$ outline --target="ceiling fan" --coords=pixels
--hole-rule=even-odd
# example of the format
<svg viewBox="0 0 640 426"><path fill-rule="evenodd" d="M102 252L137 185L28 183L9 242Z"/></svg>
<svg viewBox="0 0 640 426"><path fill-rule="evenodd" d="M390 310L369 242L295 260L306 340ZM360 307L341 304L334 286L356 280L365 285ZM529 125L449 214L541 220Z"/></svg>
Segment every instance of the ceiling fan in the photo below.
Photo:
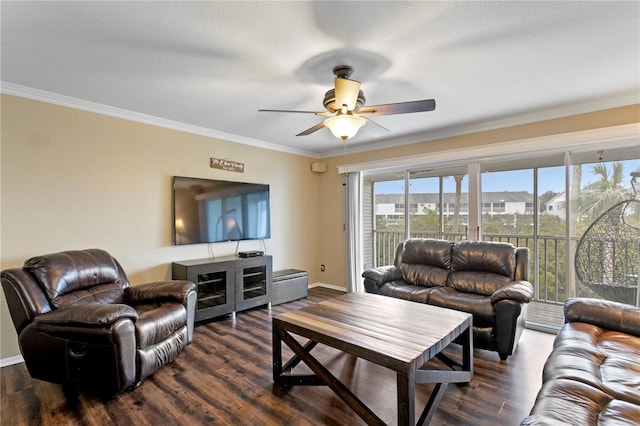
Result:
<svg viewBox="0 0 640 426"><path fill-rule="evenodd" d="M435 110L435 100L431 99L369 106L364 106L365 102L364 93L360 90L361 82L349 79L354 70L352 66L340 65L332 69L335 76L335 86L325 93L323 104L327 111L318 112L310 111L262 109L258 111L313 114L328 118L295 136L303 136L308 135L327 126L334 136L344 141L356 135L359 129L368 122L387 132L390 131L372 120L368 117L430 111Z"/></svg>

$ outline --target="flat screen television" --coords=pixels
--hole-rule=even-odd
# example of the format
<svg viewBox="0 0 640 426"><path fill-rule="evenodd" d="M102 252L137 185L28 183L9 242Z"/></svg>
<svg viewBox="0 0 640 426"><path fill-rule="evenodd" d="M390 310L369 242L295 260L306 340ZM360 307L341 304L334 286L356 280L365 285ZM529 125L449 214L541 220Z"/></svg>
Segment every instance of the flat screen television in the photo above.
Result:
<svg viewBox="0 0 640 426"><path fill-rule="evenodd" d="M269 185L240 182L173 176L173 232L175 245L263 239L270 238L270 208Z"/></svg>

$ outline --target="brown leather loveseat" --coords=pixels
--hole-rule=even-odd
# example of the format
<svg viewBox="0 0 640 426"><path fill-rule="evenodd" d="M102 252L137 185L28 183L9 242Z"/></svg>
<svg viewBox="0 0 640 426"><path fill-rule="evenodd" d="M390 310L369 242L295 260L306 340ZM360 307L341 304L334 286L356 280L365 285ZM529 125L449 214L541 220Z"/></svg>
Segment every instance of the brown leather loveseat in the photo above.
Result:
<svg viewBox="0 0 640 426"><path fill-rule="evenodd" d="M528 281L528 249L516 247L507 243L468 241L455 242L433 239L410 239L400 243L396 251L394 264L368 270L363 273L365 290L369 292L467 312L473 315L474 347L496 351L504 361L514 352L524 327L527 304L533 296L533 287Z"/></svg>
<svg viewBox="0 0 640 426"><path fill-rule="evenodd" d="M640 308L615 302L592 299L576 298L566 300L564 307L565 323L554 340L553 349L545 364L543 371L543 383L529 416L522 421L522 426L561 425L585 426L590 425L640 425Z"/></svg>
<svg viewBox="0 0 640 426"><path fill-rule="evenodd" d="M131 287L127 278L119 263L105 251L96 249L70 251L35 257L26 261L24 267L4 270L1 274L1 281L13 322L18 335L19 346L30 375L34 378L56 383L75 386L100 394L113 394L135 385L173 359L192 341L196 299L195 284L187 281L155 282Z"/></svg>

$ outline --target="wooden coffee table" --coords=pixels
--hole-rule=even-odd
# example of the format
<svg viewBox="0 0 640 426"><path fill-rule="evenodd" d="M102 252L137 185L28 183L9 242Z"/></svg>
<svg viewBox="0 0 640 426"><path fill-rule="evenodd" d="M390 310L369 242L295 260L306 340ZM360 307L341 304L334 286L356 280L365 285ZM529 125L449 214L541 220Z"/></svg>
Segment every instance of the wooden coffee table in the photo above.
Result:
<svg viewBox="0 0 640 426"><path fill-rule="evenodd" d="M327 385L369 425L386 424L310 353L318 343L332 347L390 369L397 373L397 413L399 425L415 425L415 383L436 383L435 387L419 419L418 424L428 423L442 397L448 383L470 381L473 375L472 314L379 295L364 293L349 293L301 309L285 313L273 318L273 377L276 384L286 388L296 385ZM458 337L462 336L462 364L457 363L440 352ZM424 363L435 357L444 362L451 370L428 369ZM282 341L291 348L296 355L283 365L282 354ZM315 374L293 374L293 368L303 361ZM309 339L303 346L293 335Z"/></svg>

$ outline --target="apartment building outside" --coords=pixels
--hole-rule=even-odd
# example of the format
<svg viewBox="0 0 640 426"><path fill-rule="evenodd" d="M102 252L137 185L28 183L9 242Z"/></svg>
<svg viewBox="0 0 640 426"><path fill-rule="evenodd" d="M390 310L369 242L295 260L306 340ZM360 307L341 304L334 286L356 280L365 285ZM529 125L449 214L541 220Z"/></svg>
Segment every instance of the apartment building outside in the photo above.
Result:
<svg viewBox="0 0 640 426"><path fill-rule="evenodd" d="M535 204L531 193L524 191L502 191L500 192L483 192L482 199L482 213L495 214L532 214ZM444 216L453 215L455 211L456 193L443 193L441 197L440 193L417 193L411 195L411 201L408 212L412 215L424 215L429 211L442 212ZM404 217L406 210L404 194L375 194L375 214L377 218L392 219L400 219ZM462 221L466 219L469 210L468 199L468 193L460 193L460 214Z"/></svg>

